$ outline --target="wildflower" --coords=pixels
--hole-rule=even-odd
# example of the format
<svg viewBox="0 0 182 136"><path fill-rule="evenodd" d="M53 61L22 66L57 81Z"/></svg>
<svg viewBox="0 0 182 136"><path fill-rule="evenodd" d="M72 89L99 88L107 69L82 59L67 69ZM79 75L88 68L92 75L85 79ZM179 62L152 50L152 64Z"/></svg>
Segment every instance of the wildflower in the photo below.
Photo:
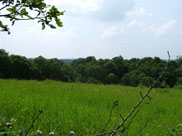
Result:
<svg viewBox="0 0 182 136"><path fill-rule="evenodd" d="M1 117L1 121L3 121L3 122L7 119L5 117Z"/></svg>
<svg viewBox="0 0 182 136"><path fill-rule="evenodd" d="M17 132L21 135L23 135L24 129L21 129Z"/></svg>
<svg viewBox="0 0 182 136"><path fill-rule="evenodd" d="M8 122L7 121L6 126L11 129L12 127L12 123Z"/></svg>
<svg viewBox="0 0 182 136"><path fill-rule="evenodd" d="M37 130L37 134L40 135L44 134L43 133L41 130Z"/></svg>
<svg viewBox="0 0 182 136"><path fill-rule="evenodd" d="M182 124L178 124L177 127L182 127Z"/></svg>
<svg viewBox="0 0 182 136"><path fill-rule="evenodd" d="M73 135L74 135L74 131L70 131L70 134Z"/></svg>
<svg viewBox="0 0 182 136"><path fill-rule="evenodd" d="M0 132L0 135L5 135L7 133L3 132Z"/></svg>
<svg viewBox="0 0 182 136"><path fill-rule="evenodd" d="M55 135L54 134L54 132L49 132L49 136Z"/></svg>
<svg viewBox="0 0 182 136"><path fill-rule="evenodd" d="M11 118L10 122L16 122L16 119L12 118Z"/></svg>

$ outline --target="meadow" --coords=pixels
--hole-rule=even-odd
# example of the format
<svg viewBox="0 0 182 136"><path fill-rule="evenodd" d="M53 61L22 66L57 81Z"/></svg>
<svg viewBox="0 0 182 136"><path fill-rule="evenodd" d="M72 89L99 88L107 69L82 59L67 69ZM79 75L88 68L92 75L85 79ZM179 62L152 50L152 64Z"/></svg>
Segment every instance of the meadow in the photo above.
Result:
<svg viewBox="0 0 182 136"><path fill-rule="evenodd" d="M5 80L0 80L0 115L9 119L13 118L17 119L14 130L18 130L22 128L28 129L35 117L39 114L39 110L43 110L43 113L35 123L32 129L34 131L39 130L43 131L43 135L47 134L51 131L55 129L59 123L59 129L58 127L54 135L63 136L69 135L70 131L73 131L75 136L80 136L95 135L100 133L109 119L109 114L114 102L118 99L118 106L114 108L111 121L106 131L113 130L122 120L120 116L121 115L125 117L132 107L137 103L140 98L140 91L146 92L148 88L142 87L130 87L115 85L99 85L75 83L66 83L48 80L42 81L43 82L35 81ZM174 127L182 123L182 90L170 89L154 89L151 93L152 101L146 100L149 104L144 103L139 107L139 111L137 115L124 135L133 136L139 135L140 136L164 136Z"/></svg>

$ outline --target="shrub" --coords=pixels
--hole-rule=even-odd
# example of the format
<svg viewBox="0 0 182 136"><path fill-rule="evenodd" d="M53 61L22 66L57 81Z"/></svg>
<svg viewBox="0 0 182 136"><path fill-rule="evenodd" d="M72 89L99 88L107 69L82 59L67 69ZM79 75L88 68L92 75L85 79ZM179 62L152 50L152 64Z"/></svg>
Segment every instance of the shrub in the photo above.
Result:
<svg viewBox="0 0 182 136"><path fill-rule="evenodd" d="M101 84L101 81L98 80L93 77L89 77L87 81L87 83L100 84Z"/></svg>
<svg viewBox="0 0 182 136"><path fill-rule="evenodd" d="M141 80L141 84L145 86L149 86L148 87L152 85L154 81L155 80L151 77L147 76L145 77Z"/></svg>

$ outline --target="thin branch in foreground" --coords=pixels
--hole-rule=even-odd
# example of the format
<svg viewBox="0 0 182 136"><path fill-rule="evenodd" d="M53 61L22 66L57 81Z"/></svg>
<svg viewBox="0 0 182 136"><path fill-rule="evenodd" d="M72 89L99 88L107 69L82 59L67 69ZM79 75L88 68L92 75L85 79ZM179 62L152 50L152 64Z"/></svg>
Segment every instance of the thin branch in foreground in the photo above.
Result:
<svg viewBox="0 0 182 136"><path fill-rule="evenodd" d="M61 126L61 122L54 128L53 132L54 132Z"/></svg>
<svg viewBox="0 0 182 136"><path fill-rule="evenodd" d="M25 135L26 136L27 136L30 131L33 127L35 123L40 117L41 114L43 114L43 111L41 110L40 109L39 113L35 119L33 120L31 125L27 131Z"/></svg>
<svg viewBox="0 0 182 136"><path fill-rule="evenodd" d="M4 9L10 5L5 5L4 7L0 8L0 11Z"/></svg>
<svg viewBox="0 0 182 136"><path fill-rule="evenodd" d="M105 131L111 120L112 113L115 107L118 106L118 101L115 101L113 104L112 108L111 109L108 121L105 126L103 130L102 129L102 133Z"/></svg>
<svg viewBox="0 0 182 136"><path fill-rule="evenodd" d="M134 119L137 115L139 111L140 110L138 110L131 119L130 122L129 122L127 127L125 128L128 129L131 124L132 123Z"/></svg>
<svg viewBox="0 0 182 136"><path fill-rule="evenodd" d="M144 96L142 95L141 95L142 97L138 102L131 110L119 125L112 131L98 134L97 136L109 135L113 135L112 136L118 133L121 133L121 130L120 129L133 114L136 110L141 104L142 103L144 102L145 98L149 98L150 99L149 95L151 91L155 86L162 78L167 70L168 66L170 62L170 56L169 51L167 52L168 56L168 61L166 66L162 72L159 76L149 88L147 92L146 92ZM125 128L123 131L122 129L122 133L126 130Z"/></svg>
<svg viewBox="0 0 182 136"><path fill-rule="evenodd" d="M124 119L124 118L120 113L120 117L122 118L123 121Z"/></svg>
<svg viewBox="0 0 182 136"><path fill-rule="evenodd" d="M152 98L151 97L147 95L147 96L151 102Z"/></svg>
<svg viewBox="0 0 182 136"><path fill-rule="evenodd" d="M140 94L143 99L143 95L141 91L140 90Z"/></svg>

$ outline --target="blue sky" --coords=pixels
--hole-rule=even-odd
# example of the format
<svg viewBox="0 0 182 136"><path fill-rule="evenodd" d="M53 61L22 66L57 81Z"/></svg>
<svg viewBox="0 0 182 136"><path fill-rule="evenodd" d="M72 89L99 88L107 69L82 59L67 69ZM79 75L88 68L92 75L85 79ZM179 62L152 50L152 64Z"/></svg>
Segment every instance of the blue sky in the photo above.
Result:
<svg viewBox="0 0 182 136"><path fill-rule="evenodd" d="M41 29L41 25L36 23L36 21L17 22L15 26L11 27L12 35L8 35L5 33L0 32L0 48L4 49L11 54L16 54L32 58L41 55L47 58L77 58L91 56L95 56L97 59L102 58L110 58L121 55L126 59L129 59L134 57L141 58L150 56L151 57L157 56L163 59L167 59L167 51L169 51L173 59L175 59L177 55L182 55L182 1L180 0L111 0L46 0L47 2L56 6L61 10L66 10L65 15L61 18L64 24L64 28L59 28L55 30L47 29L43 31Z"/></svg>

